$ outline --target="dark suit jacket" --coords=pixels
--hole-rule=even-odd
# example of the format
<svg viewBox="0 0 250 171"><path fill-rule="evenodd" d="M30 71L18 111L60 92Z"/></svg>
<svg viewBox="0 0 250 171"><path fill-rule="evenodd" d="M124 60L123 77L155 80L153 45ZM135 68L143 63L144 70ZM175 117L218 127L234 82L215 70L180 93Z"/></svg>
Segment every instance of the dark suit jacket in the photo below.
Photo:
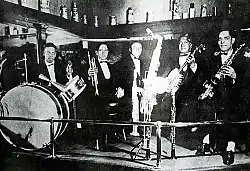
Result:
<svg viewBox="0 0 250 171"><path fill-rule="evenodd" d="M98 82L98 88L100 96L113 98L115 93L115 87L114 78L113 78L114 76L109 63L107 63L109 68L110 73L110 77L109 79L105 79L104 75L99 62L98 61L97 59L96 61L96 65L98 69L98 75L97 73Z"/></svg>
<svg viewBox="0 0 250 171"><path fill-rule="evenodd" d="M56 82L65 85L68 81L68 80L66 76L66 67L61 60L60 60L56 58L55 61L54 66L55 72ZM36 75L34 79L35 81L36 82L43 86L48 86L49 83L46 81L42 80L38 78L39 74L43 74L45 76L49 79L50 79L48 70L46 65L45 62L40 63L42 64L37 64L37 66L33 70L35 74Z"/></svg>
<svg viewBox="0 0 250 171"><path fill-rule="evenodd" d="M130 56L126 56L112 66L112 70L115 75L114 75L116 87L120 87L124 89L124 93L125 97L132 98L132 89L134 77L134 72L135 66L133 61ZM141 76L138 75L137 78L137 86L141 86Z"/></svg>
<svg viewBox="0 0 250 171"><path fill-rule="evenodd" d="M197 69L195 73L191 70L190 65L187 65L187 70L185 71L180 72L182 73L184 77L181 85L175 95L176 115L176 121L195 121L199 118L197 117L198 113L198 97L201 93L202 88L202 84L205 82L204 75L205 71L207 67L205 61L204 63L204 59L205 58L201 59L200 55L196 54L195 57L197 65ZM171 120L170 119L171 110L172 104L172 98L170 93L165 93L165 95L162 100L161 107L161 111L163 115L165 115L167 121ZM174 65L179 67L178 61L177 59Z"/></svg>
<svg viewBox="0 0 250 171"><path fill-rule="evenodd" d="M231 77L225 76L225 78L220 80L218 84L218 85L215 86L215 90L214 101L216 104L216 109L218 113L225 113L230 115L226 115L222 116L225 120L225 117L233 117L237 115L239 116L240 110L240 94L242 87L244 79L244 77L246 69L246 62L244 56L240 53L238 53L235 57L233 61L231 66L233 67L236 73L236 78L235 83L233 83L233 79ZM212 79L221 67L222 65L221 59L221 55L217 55L219 56L212 56L209 67L210 69L210 78Z"/></svg>

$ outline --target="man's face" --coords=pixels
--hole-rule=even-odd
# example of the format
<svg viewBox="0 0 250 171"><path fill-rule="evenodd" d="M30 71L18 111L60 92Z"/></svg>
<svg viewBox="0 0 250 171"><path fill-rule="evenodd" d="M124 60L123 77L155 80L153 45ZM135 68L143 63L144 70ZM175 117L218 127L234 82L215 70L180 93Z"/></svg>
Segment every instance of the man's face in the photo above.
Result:
<svg viewBox="0 0 250 171"><path fill-rule="evenodd" d="M232 49L233 43L235 42L235 38L232 38L229 32L230 31L222 31L221 33L220 31L219 37L218 44L221 50L221 51L226 52L227 52Z"/></svg>
<svg viewBox="0 0 250 171"><path fill-rule="evenodd" d="M102 60L106 60L108 56L108 51L109 53L107 45L103 44L102 44L98 47L100 48L96 51L96 55L98 56L98 59Z"/></svg>
<svg viewBox="0 0 250 171"><path fill-rule="evenodd" d="M142 47L141 43L137 42L136 42L132 44L131 47L131 51L132 55L136 58L139 58L142 52Z"/></svg>
<svg viewBox="0 0 250 171"><path fill-rule="evenodd" d="M52 63L54 60L56 56L56 51L54 47L46 47L44 50L45 61L49 62L47 63Z"/></svg>
<svg viewBox="0 0 250 171"><path fill-rule="evenodd" d="M188 41L187 37L181 37L180 41L179 42L179 51L182 53L187 53L191 50L192 46L192 44Z"/></svg>

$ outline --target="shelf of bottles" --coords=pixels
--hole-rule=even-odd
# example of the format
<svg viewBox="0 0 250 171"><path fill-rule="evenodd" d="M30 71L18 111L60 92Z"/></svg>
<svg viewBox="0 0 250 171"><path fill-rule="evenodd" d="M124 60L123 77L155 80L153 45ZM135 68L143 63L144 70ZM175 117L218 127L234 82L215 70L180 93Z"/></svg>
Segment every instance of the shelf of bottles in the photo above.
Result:
<svg viewBox="0 0 250 171"><path fill-rule="evenodd" d="M248 20L242 21L238 17L236 19L230 16L232 12L230 6L228 10L228 15L219 15L216 8L213 9L213 15L208 15L206 11L206 5L203 6L201 13L202 16L198 17L192 18L193 12L194 12L192 3L190 5L189 14L183 14L175 19L171 20L157 21L138 23L133 23L133 13L132 9L127 10L131 12L126 15L130 21L129 23L123 24L116 23L111 25L98 25L98 16L94 17L93 15L93 24L88 23L86 15L80 18L77 11L77 7L75 3L73 3L70 9L70 16L66 15L66 13L69 14L66 9L62 4L61 9L61 15L57 16L43 12L33 9L28 8L14 4L4 1L0 1L0 11L3 15L4 20L12 22L26 26L32 26L35 22L47 26L54 26L65 30L71 33L75 34L84 38L94 39L95 38L125 38L135 36L146 36L146 31L145 31L148 27L155 32L164 34L178 34L184 32L196 32L194 33L206 32L212 28L215 27L221 23L221 21L227 17L227 19L233 20L233 24L237 27L242 28L250 28L250 23L248 17L244 17Z"/></svg>

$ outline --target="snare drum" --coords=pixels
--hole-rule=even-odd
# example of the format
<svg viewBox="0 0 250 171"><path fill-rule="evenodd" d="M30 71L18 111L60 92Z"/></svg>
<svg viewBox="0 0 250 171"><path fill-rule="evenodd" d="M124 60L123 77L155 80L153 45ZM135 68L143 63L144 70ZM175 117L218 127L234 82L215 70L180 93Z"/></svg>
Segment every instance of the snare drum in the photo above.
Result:
<svg viewBox="0 0 250 171"><path fill-rule="evenodd" d="M61 119L65 118L69 119L69 109L68 104L65 97L59 95L57 96L47 89L41 86L33 84L29 84L25 85L21 85L14 88L9 91L3 96L1 100L2 108L1 116L6 117L21 117L35 119L44 119L57 118ZM26 150L34 150L43 148L50 144L50 122L28 121L4 120L0 120L1 132L5 139L14 146ZM61 135L66 130L67 124L59 122L54 122L54 134L55 139Z"/></svg>

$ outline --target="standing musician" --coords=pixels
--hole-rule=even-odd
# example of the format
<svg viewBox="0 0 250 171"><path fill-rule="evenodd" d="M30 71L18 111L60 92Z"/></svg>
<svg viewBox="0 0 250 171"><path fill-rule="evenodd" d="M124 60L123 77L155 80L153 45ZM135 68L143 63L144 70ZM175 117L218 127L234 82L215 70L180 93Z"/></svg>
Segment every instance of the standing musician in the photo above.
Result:
<svg viewBox="0 0 250 171"><path fill-rule="evenodd" d="M163 114L166 115L166 120L169 121L171 112L170 109L172 105L171 101L172 101L171 93L169 92L175 93L176 100L176 121L196 121L198 102L197 98L199 94L199 90L202 83L202 78L203 70L202 72L203 67L201 67L202 63L201 64L201 59L197 57L196 51L192 51L192 40L190 34L182 34L179 39L179 50L180 54L179 55L177 67L171 71L166 79L170 85L165 87L165 91L168 93L164 97L161 104L161 109Z"/></svg>
<svg viewBox="0 0 250 171"><path fill-rule="evenodd" d="M122 117L119 118L122 120L131 120L131 112L132 114L132 119L135 123L135 121L139 121L139 101L141 89L141 63L140 59L142 52L142 45L140 42L136 41L129 44L129 48L124 48L125 50L123 53L123 58L112 66L114 73L118 79L116 80L116 84L117 84L124 89L124 95L119 101L119 102L122 107ZM133 129L131 135L137 136L139 135L138 131L137 126L133 126ZM129 133L132 130L128 130Z"/></svg>
<svg viewBox="0 0 250 171"><path fill-rule="evenodd" d="M88 73L93 79L95 74L97 75L98 84L97 86L98 90L98 94L95 96L93 104L94 106L93 119L101 120L105 120L109 119L109 115L108 117L110 105L116 103L117 98L121 98L124 94L124 90L119 87L117 88L115 83L115 79L112 72L111 67L107 60L109 51L108 46L105 44L100 44L95 52L95 53L97 57L95 65L96 65L96 68L89 68ZM107 143L104 142L105 141L107 142L107 135L111 133L109 132L109 128L104 126L103 127L97 126L95 130L97 135L96 134L97 142L101 144L97 146L102 150L107 150L106 147Z"/></svg>
<svg viewBox="0 0 250 171"><path fill-rule="evenodd" d="M231 121L239 121L244 119L240 106L240 93L242 85L243 78L245 71L245 59L238 49L234 51L233 46L235 42L235 34L231 29L228 24L222 24L221 29L218 35L218 44L221 52L215 52L213 56L211 57L209 67L210 73L207 79L214 83L213 91L210 95L211 100L215 103L214 108L216 115L217 119L225 121L223 125L218 125L216 130L206 136L203 141L203 145L200 151L198 149L197 154L204 153L210 149L221 151L222 156L224 164L229 165L234 162L235 141L239 138L239 125L230 124ZM216 150L215 147L215 141L216 143Z"/></svg>
<svg viewBox="0 0 250 171"><path fill-rule="evenodd" d="M244 49L244 56L246 59L246 70L245 75L243 80L243 84L241 92L242 105L242 109L245 115L247 120L250 120L250 43L248 42ZM244 131L242 131L242 135L244 136L244 141L246 145L246 155L250 156L250 128L248 124L246 124L245 128L244 126Z"/></svg>

